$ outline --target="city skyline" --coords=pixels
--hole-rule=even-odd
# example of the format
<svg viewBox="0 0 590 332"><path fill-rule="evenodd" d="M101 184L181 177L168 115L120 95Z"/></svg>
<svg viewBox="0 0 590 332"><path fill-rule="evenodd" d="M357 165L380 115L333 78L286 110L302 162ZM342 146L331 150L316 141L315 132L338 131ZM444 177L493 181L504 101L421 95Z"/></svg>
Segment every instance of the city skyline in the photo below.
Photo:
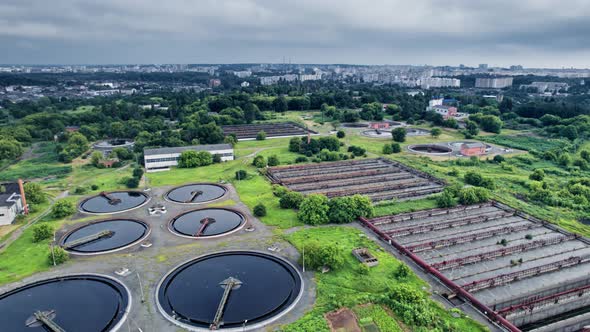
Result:
<svg viewBox="0 0 590 332"><path fill-rule="evenodd" d="M410 3L399 1L374 1L369 8L360 1L350 0L299 1L227 0L189 2L181 0L170 0L164 5L157 1L103 1L99 4L81 0L57 0L49 4L32 1L7 0L0 4L0 42L8 46L0 55L0 64L63 64L242 63L279 63L284 62L328 64L359 64L458 65L477 66L480 62L500 67L519 65L531 68L587 68L590 48L588 42L590 3L577 0L566 1L557 6L552 1L498 1L494 2L422 0Z"/></svg>

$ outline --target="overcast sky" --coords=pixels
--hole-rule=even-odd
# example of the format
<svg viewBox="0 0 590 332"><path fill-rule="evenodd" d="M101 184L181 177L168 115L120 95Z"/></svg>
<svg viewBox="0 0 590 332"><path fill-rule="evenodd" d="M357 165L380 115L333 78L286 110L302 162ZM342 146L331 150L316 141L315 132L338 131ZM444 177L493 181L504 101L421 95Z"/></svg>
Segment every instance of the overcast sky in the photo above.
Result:
<svg viewBox="0 0 590 332"><path fill-rule="evenodd" d="M0 63L45 64L176 63L215 63L282 62L284 58L295 63L406 64L450 65L487 63L499 66L521 64L530 67L590 67L590 0L288 0L0 0Z"/></svg>

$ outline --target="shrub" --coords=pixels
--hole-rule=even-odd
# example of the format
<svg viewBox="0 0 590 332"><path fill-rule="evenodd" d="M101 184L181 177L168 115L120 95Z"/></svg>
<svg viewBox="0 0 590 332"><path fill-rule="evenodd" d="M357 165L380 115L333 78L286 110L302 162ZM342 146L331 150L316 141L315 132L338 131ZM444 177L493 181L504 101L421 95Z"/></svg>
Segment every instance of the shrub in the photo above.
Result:
<svg viewBox="0 0 590 332"><path fill-rule="evenodd" d="M278 184L276 184L272 186L272 191L274 196L281 198L282 197L287 193L290 191L285 187Z"/></svg>
<svg viewBox="0 0 590 332"><path fill-rule="evenodd" d="M40 184L32 182L29 182L24 184L24 189L26 198L29 203L36 204L41 204L47 201L47 199Z"/></svg>
<svg viewBox="0 0 590 332"><path fill-rule="evenodd" d="M53 229L49 224L45 223L41 223L33 228L33 242L35 242L36 243L53 237Z"/></svg>
<svg viewBox="0 0 590 332"><path fill-rule="evenodd" d="M55 202L54 206L52 208L52 212L51 212L53 217L58 219L66 217L75 213L76 209L73 203L67 200L62 199Z"/></svg>
<svg viewBox="0 0 590 332"><path fill-rule="evenodd" d="M493 161L496 163L500 163L505 161L505 157L504 157L501 155L496 155L493 157Z"/></svg>
<svg viewBox="0 0 590 332"><path fill-rule="evenodd" d="M464 179L466 183L475 186L482 187L490 189L494 189L494 184L492 180L488 178L485 178L478 173L474 171L470 171L465 174Z"/></svg>
<svg viewBox="0 0 590 332"><path fill-rule="evenodd" d="M247 171L245 170L239 170L235 172L235 179L238 180L243 180L247 178Z"/></svg>
<svg viewBox="0 0 590 332"><path fill-rule="evenodd" d="M266 138L266 132L262 130L257 133L256 140L265 140Z"/></svg>
<svg viewBox="0 0 590 332"><path fill-rule="evenodd" d="M545 174L543 170L541 169L536 169L529 175L529 179L531 180L538 181L543 181Z"/></svg>
<svg viewBox="0 0 590 332"><path fill-rule="evenodd" d="M395 269L394 276L398 279L404 279L408 277L411 273L412 272L410 268L405 264L401 263L403 264L400 264L396 270Z"/></svg>
<svg viewBox="0 0 590 332"><path fill-rule="evenodd" d="M308 157L300 156L295 159L295 163L304 163L309 161Z"/></svg>
<svg viewBox="0 0 590 332"><path fill-rule="evenodd" d="M486 202L489 198L489 192L484 188L471 187L467 187L460 190L458 194L458 199L461 204L466 205L474 204L479 203Z"/></svg>
<svg viewBox="0 0 590 332"><path fill-rule="evenodd" d="M393 140L397 142L405 142L407 132L405 128L396 128L391 131L391 132Z"/></svg>
<svg viewBox="0 0 590 332"><path fill-rule="evenodd" d="M355 156L363 156L366 152L367 151L363 148L356 146L352 145L354 146L349 146L348 151L349 152L350 152Z"/></svg>
<svg viewBox="0 0 590 332"><path fill-rule="evenodd" d="M280 207L286 209L298 209L304 199L304 197L301 193L293 191L288 191L280 198L279 203Z"/></svg>
<svg viewBox="0 0 590 332"><path fill-rule="evenodd" d="M436 197L436 202L438 207L441 208L448 208L453 207L457 205L457 202L454 196L450 190L445 189L443 192Z"/></svg>
<svg viewBox="0 0 590 332"><path fill-rule="evenodd" d="M271 155L273 156L269 156L267 162L268 166L276 166L280 164L280 162L277 156L275 155Z"/></svg>
<svg viewBox="0 0 590 332"><path fill-rule="evenodd" d="M128 179L127 178L126 185L129 188L137 188L139 185L140 180L139 179L135 177L132 177Z"/></svg>
<svg viewBox="0 0 590 332"><path fill-rule="evenodd" d="M264 206L261 202L254 207L253 212L256 217L262 217L266 216L267 213L265 205Z"/></svg>
<svg viewBox="0 0 590 332"><path fill-rule="evenodd" d="M329 222L328 211L329 211L328 200L326 196L319 194L310 194L302 201L299 207L298 218L300 221L306 224L315 225L325 224Z"/></svg>
<svg viewBox="0 0 590 332"><path fill-rule="evenodd" d="M344 256L341 249L335 245L330 243L324 244L317 241L309 241L304 244L305 260L305 267L314 270L316 270L326 266L332 269L336 269L340 267L344 264ZM303 260L303 255L300 259Z"/></svg>
<svg viewBox="0 0 590 332"><path fill-rule="evenodd" d="M142 177L144 173L143 169L139 167L135 167L137 168L134 168L133 173L133 177L138 178L138 179Z"/></svg>
<svg viewBox="0 0 590 332"><path fill-rule="evenodd" d="M337 138L341 139L345 137L346 135L344 131L343 130L339 130L336 135L337 137Z"/></svg>
<svg viewBox="0 0 590 332"><path fill-rule="evenodd" d="M390 144L385 144L382 149L382 153L385 154L392 154L393 152L392 145Z"/></svg>
<svg viewBox="0 0 590 332"><path fill-rule="evenodd" d="M401 151L401 145L398 143L393 143L391 144L392 148L392 152L395 153L400 153Z"/></svg>
<svg viewBox="0 0 590 332"><path fill-rule="evenodd" d="M74 191L74 194L78 195L82 195L88 192L87 188L83 187L76 187Z"/></svg>
<svg viewBox="0 0 590 332"><path fill-rule="evenodd" d="M358 274L363 275L368 275L370 273L370 269L367 265L363 263L359 263L359 265L357 269Z"/></svg>
<svg viewBox="0 0 590 332"><path fill-rule="evenodd" d="M92 190L94 191L99 189L99 186L95 184L92 184L91 186L91 190Z"/></svg>
<svg viewBox="0 0 590 332"><path fill-rule="evenodd" d="M262 155L257 155L254 159L252 163L252 165L253 165L258 168L263 168L267 166L267 165L266 161Z"/></svg>
<svg viewBox="0 0 590 332"><path fill-rule="evenodd" d="M58 265L62 264L69 260L69 255L67 251L60 247L55 246L57 247L52 246L49 251L48 258L50 264L53 265L53 264Z"/></svg>
<svg viewBox="0 0 590 332"><path fill-rule="evenodd" d="M222 159L220 158L222 158L220 154L214 154L213 157L213 163L221 163L222 161Z"/></svg>

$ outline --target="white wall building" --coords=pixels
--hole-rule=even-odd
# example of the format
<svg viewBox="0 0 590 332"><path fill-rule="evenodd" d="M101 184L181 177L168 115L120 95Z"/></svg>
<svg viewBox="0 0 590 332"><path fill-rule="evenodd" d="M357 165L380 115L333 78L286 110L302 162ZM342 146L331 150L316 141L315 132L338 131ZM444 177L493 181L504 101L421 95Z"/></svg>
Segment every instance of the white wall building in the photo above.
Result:
<svg viewBox="0 0 590 332"><path fill-rule="evenodd" d="M437 77L431 77L429 78L422 78L420 81L421 88L426 89L432 88L451 87L460 87L461 80L453 78Z"/></svg>
<svg viewBox="0 0 590 332"><path fill-rule="evenodd" d="M212 145L202 145L178 147L169 147L150 149L144 149L144 161L146 172L166 171L167 170L178 165L178 160L182 152L189 150L197 151L206 151L214 155L220 155L222 161L227 161L234 160L234 148L229 144L214 144Z"/></svg>
<svg viewBox="0 0 590 332"><path fill-rule="evenodd" d="M492 78L476 78L475 87L478 88L485 88L500 89L508 87L511 87L513 83L513 78L511 77L494 77Z"/></svg>
<svg viewBox="0 0 590 332"><path fill-rule="evenodd" d="M20 189L18 183L7 183L0 185L4 190L0 194L0 225L7 225L12 224L18 215L23 212L24 209L21 196L20 195Z"/></svg>

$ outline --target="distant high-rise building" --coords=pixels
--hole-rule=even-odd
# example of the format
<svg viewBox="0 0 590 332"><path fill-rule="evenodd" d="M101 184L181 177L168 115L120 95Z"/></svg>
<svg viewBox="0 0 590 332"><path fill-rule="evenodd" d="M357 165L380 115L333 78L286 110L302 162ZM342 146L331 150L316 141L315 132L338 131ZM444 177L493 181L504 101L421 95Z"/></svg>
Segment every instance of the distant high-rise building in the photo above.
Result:
<svg viewBox="0 0 590 332"><path fill-rule="evenodd" d="M500 89L512 86L513 81L513 77L489 77L487 78L476 78L475 87L478 88L483 88Z"/></svg>
<svg viewBox="0 0 590 332"><path fill-rule="evenodd" d="M478 68L481 69L486 69L488 68L488 64L479 64Z"/></svg>
<svg viewBox="0 0 590 332"><path fill-rule="evenodd" d="M523 66L521 65L512 65L511 67L510 65L510 70L514 71L519 70L523 70Z"/></svg>

